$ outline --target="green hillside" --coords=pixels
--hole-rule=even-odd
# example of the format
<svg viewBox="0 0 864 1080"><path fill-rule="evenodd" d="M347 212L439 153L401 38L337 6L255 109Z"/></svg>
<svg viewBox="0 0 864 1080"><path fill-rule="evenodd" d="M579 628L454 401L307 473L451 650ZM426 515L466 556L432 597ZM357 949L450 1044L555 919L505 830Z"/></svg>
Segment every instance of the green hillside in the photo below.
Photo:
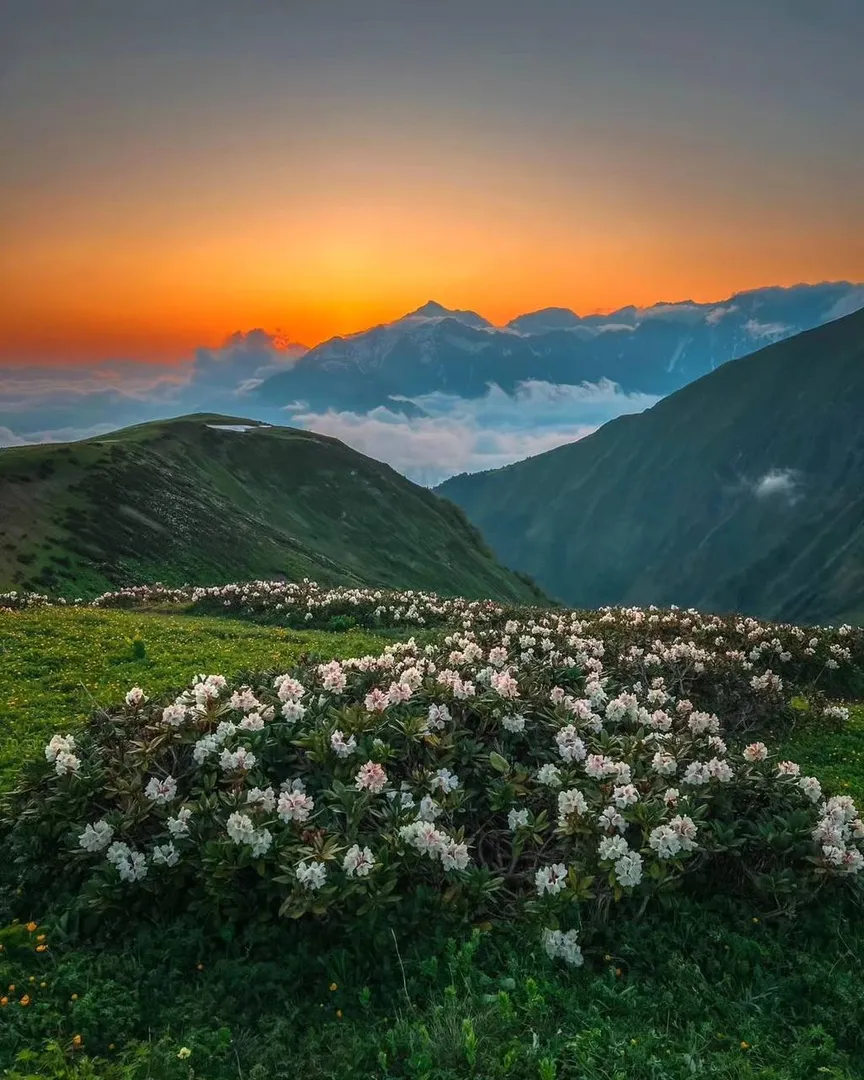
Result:
<svg viewBox="0 0 864 1080"><path fill-rule="evenodd" d="M365 584L516 601L536 601L538 592L499 565L459 509L334 439L290 428L260 426L240 419L211 415L198 415L137 426L81 442L0 449L0 590L17 588L56 592L69 598L123 585L151 582L216 584L259 577L313 578L324 584Z"/></svg>
<svg viewBox="0 0 864 1080"><path fill-rule="evenodd" d="M462 506L506 564L528 572L549 592L574 605L673 603L715 610L740 610L776 619L831 622L864 618L864 313L859 312L727 364L640 414L618 418L587 438L502 469L448 480L438 491Z"/></svg>

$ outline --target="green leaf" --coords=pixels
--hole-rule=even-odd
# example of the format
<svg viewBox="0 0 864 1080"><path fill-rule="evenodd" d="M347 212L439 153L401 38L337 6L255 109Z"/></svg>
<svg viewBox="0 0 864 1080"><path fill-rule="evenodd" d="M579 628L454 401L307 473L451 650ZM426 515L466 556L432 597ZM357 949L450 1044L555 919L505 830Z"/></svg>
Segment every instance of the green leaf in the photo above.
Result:
<svg viewBox="0 0 864 1080"><path fill-rule="evenodd" d="M500 773L505 774L510 771L510 764L503 756L494 751L492 751L489 756L489 763L494 770Z"/></svg>

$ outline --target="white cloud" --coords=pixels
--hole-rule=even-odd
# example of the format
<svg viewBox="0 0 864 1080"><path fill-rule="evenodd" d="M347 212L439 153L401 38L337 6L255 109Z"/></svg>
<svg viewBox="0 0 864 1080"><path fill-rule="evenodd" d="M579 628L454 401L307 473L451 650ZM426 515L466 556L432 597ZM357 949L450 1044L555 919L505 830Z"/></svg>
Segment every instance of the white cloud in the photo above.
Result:
<svg viewBox="0 0 864 1080"><path fill-rule="evenodd" d="M744 328L747 333L754 339L767 339L774 340L785 336L793 332L795 327L777 322L761 322L756 319L750 319L745 323Z"/></svg>
<svg viewBox="0 0 864 1080"><path fill-rule="evenodd" d="M739 309L737 304L731 304L726 306L720 306L713 309L705 316L705 323L712 326L716 325L727 315Z"/></svg>
<svg viewBox="0 0 864 1080"><path fill-rule="evenodd" d="M17 435L10 429L4 426L0 426L0 448L13 447L29 444L27 440Z"/></svg>
<svg viewBox="0 0 864 1080"><path fill-rule="evenodd" d="M394 410L380 407L368 413L291 411L288 423L338 438L364 454L386 462L418 483L434 485L457 473L496 468L582 438L613 417L643 410L659 400L649 395L627 395L607 379L599 384L559 385L536 381L523 382L512 397L494 385L480 399L465 399L437 392L409 399L427 415L409 419Z"/></svg>
<svg viewBox="0 0 864 1080"><path fill-rule="evenodd" d="M796 473L792 470L786 469L771 469L752 483L752 489L757 498L769 498L781 496L791 501L795 501L798 496L798 490L799 484Z"/></svg>
<svg viewBox="0 0 864 1080"><path fill-rule="evenodd" d="M864 307L864 285L851 287L851 291L835 303L825 316L824 321L829 321L837 319L852 313Z"/></svg>

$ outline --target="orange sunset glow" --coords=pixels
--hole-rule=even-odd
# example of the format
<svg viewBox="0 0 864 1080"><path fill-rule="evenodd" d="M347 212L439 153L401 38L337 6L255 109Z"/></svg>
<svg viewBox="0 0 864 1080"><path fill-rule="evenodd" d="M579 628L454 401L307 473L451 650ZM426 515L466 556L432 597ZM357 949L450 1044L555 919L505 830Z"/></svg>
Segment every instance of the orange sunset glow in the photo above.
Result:
<svg viewBox="0 0 864 1080"><path fill-rule="evenodd" d="M0 359L5 363L71 364L117 357L171 363L239 329L259 327L309 345L398 317L431 297L451 307L475 309L496 324L543 306L567 306L583 314L666 300L718 300L751 287L833 279L864 280L864 215L861 211L861 118L843 78L844 41L793 23L774 27L788 49L766 57L708 13L634 28L595 11L592 22L502 9L500 26L464 21L472 52L427 13L370 24L344 9L344 34L287 8L248 21L237 47L238 15L222 9L203 25L186 18L71 17L60 9L37 28L22 18L10 53L4 144L18 150L0 165ZM802 88L795 51L805 47L826 73ZM74 63L65 47L70 34L80 47Z"/></svg>

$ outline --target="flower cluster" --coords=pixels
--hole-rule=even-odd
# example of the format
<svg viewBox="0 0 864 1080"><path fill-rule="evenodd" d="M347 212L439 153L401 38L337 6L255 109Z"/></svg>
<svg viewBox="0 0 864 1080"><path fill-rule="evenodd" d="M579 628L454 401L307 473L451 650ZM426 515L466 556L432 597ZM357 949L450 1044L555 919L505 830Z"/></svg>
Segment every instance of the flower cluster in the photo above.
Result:
<svg viewBox="0 0 864 1080"><path fill-rule="evenodd" d="M751 728L766 730L788 704L795 680L776 675L799 637L743 618L734 633L726 619L657 611L535 612L472 618L465 607L462 628L429 645L400 641L378 655L306 664L277 677L252 677L236 685L217 675L199 675L182 695L161 704L134 687L118 714L77 737L57 735L46 745L44 777L13 806L23 862L63 868L69 879L110 898L118 888L186 904L231 892L233 904L270 905L284 914L334 916L411 893L420 882L498 904L507 918L529 917L547 928L543 943L550 954L577 965L582 956L573 931L554 929L576 899L645 897L690 873L732 875L749 862L762 873L794 871L802 883L854 877L864 868L864 827L852 800L825 797L818 781L738 730L744 713ZM39 846L57 834L61 815L68 814L69 849L59 854ZM825 649L841 664L850 663L814 632L802 636L799 651ZM765 839L779 829L788 832L788 844ZM38 828L45 815L56 815L51 830ZM735 703L729 717L716 705L719 700ZM163 888L169 873L178 887Z"/></svg>

